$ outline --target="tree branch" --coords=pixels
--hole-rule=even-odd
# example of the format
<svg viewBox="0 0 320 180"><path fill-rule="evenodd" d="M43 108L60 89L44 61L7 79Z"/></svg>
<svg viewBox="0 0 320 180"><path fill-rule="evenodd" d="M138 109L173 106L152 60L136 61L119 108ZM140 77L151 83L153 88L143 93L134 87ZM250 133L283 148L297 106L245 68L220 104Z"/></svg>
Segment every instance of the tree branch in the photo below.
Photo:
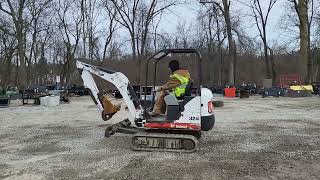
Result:
<svg viewBox="0 0 320 180"><path fill-rule="evenodd" d="M11 16L13 16L13 13L12 13L7 10L3 8L2 3L1 1L0 3L0 10Z"/></svg>

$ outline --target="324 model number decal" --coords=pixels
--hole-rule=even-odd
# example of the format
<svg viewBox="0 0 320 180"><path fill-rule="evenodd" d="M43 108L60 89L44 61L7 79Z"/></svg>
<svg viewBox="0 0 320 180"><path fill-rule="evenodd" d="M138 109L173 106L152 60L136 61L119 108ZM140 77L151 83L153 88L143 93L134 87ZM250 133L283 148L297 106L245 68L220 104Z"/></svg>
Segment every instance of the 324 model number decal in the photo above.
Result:
<svg viewBox="0 0 320 180"><path fill-rule="evenodd" d="M189 120L195 121L193 120L199 120L199 117L189 117Z"/></svg>

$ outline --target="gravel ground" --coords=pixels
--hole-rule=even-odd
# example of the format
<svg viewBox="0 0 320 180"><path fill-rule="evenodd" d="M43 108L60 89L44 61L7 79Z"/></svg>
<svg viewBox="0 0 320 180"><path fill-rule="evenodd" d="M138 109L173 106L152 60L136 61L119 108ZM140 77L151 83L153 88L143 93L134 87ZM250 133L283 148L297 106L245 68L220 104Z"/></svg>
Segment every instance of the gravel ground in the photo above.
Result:
<svg viewBox="0 0 320 180"><path fill-rule="evenodd" d="M108 139L104 138L104 126L94 105L89 97L71 98L71 103L52 108L37 106L17 106L0 109L0 179L320 179L320 98L276 98L224 99L226 105L222 108L216 108L216 127L209 132L204 133L198 150L193 154L153 152L136 152L129 149L130 138L126 135L117 134ZM113 117L116 119L125 117L127 113L123 112Z"/></svg>

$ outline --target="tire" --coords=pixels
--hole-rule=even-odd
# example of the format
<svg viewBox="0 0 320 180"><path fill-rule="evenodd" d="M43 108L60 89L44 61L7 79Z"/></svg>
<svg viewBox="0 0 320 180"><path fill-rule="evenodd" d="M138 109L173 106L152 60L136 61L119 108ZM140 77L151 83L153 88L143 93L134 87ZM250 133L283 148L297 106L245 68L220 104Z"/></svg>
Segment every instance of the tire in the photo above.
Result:
<svg viewBox="0 0 320 180"><path fill-rule="evenodd" d="M201 117L201 131L207 131L211 130L214 126L215 122L215 116L213 115L209 116L205 116Z"/></svg>
<svg viewBox="0 0 320 180"><path fill-rule="evenodd" d="M222 101L213 101L213 106L216 107L223 107L224 106L224 102Z"/></svg>

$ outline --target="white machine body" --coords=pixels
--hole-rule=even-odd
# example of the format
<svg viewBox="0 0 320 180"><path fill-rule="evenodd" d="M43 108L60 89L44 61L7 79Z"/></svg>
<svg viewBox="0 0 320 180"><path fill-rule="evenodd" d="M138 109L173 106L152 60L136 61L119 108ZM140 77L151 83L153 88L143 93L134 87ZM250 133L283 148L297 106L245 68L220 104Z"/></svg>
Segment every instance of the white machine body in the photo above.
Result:
<svg viewBox="0 0 320 180"><path fill-rule="evenodd" d="M202 88L201 91L201 96L197 96L195 97L187 103L184 107L184 111L181 112L181 116L177 122L180 123L184 123L201 124L201 119L202 117L211 116L213 115L213 112L208 109L211 107L207 107L212 103L213 96L212 92L208 89L206 88Z"/></svg>

